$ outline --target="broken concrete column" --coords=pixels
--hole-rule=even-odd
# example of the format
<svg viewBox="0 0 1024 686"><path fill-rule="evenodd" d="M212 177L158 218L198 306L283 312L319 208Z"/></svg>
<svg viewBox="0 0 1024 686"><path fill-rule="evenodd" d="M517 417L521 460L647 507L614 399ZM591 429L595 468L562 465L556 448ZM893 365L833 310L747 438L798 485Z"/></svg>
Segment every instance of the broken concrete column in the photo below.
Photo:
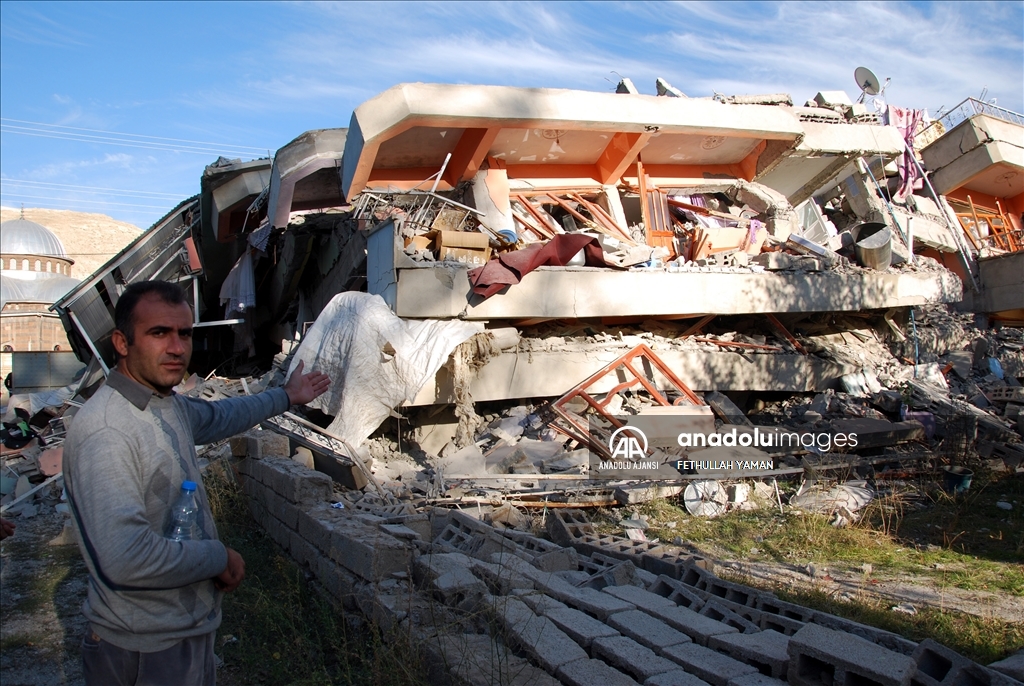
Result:
<svg viewBox="0 0 1024 686"><path fill-rule="evenodd" d="M514 242L517 234L509 196L509 184L507 170L494 165L490 168L478 171L474 177L472 187L473 206L484 214L480 219L482 223L493 231Z"/></svg>

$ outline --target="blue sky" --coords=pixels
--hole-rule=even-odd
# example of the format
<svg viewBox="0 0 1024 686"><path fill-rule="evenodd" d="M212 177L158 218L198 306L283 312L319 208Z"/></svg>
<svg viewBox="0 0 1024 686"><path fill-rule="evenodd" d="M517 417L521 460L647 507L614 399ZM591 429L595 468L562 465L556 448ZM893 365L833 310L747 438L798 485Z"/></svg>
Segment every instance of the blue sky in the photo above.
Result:
<svg viewBox="0 0 1024 686"><path fill-rule="evenodd" d="M399 82L420 81L612 90L620 75L630 77L642 92L654 94L654 78L662 76L689 96L789 92L799 104L821 90L843 89L855 97L853 70L862 64L892 82L885 96L893 104L937 110L983 92L1006 108L1024 112L1024 2L914 3L485 3L28 3L0 2L0 204L101 212L145 228L181 199L197 192L202 169L220 154L247 159L264 156L308 129L347 126L354 106Z"/></svg>

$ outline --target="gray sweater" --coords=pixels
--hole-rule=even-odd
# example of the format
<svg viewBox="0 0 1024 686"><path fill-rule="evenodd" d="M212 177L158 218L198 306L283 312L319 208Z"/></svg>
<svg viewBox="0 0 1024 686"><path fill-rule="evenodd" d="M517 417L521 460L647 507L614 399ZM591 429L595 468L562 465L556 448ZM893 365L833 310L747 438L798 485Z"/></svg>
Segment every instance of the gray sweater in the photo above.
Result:
<svg viewBox="0 0 1024 686"><path fill-rule="evenodd" d="M288 408L288 395L280 388L255 395L210 402L173 395L164 398L115 370L74 417L64 445L63 462L65 485L80 537L80 547L91 577L83 612L100 638L124 649L151 652L164 650L182 639L214 631L221 624L220 594L212 581L227 565L226 548L219 540L198 466L195 445L220 440L241 432ZM176 542L165 537L171 509L185 480L197 482L198 524L204 540Z"/></svg>

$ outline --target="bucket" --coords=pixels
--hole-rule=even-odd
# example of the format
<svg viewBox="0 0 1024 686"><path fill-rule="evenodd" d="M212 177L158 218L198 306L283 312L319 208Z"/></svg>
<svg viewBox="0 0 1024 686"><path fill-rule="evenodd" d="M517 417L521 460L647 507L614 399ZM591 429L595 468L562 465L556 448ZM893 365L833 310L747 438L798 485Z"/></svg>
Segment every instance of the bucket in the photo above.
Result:
<svg viewBox="0 0 1024 686"><path fill-rule="evenodd" d="M973 475L973 471L964 467L958 466L943 466L943 486L944 490L954 495L962 494L969 489Z"/></svg>
<svg viewBox="0 0 1024 686"><path fill-rule="evenodd" d="M891 248L892 238L891 230L884 223L865 223L855 227L851 232L855 241L854 246L856 258L862 266L883 271L889 268L891 264L892 252Z"/></svg>

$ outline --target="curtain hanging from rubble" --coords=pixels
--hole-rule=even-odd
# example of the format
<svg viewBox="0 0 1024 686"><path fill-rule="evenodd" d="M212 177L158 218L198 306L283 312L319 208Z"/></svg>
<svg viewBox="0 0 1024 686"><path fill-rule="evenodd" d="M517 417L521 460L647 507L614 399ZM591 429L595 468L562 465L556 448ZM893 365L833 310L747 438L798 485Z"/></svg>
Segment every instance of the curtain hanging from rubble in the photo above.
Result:
<svg viewBox="0 0 1024 686"><path fill-rule="evenodd" d="M893 201L902 202L915 190L923 188L923 181L918 172L917 167L911 158L914 154L914 137L923 118L925 111L920 109L909 109L889 105L889 123L898 128L906 144L905 152L897 160L897 164L900 181L899 187L893 196Z"/></svg>
<svg viewBox="0 0 1024 686"><path fill-rule="evenodd" d="M222 284L219 294L221 304L226 304L225 318L229 318L235 315L243 315L256 304L252 254L247 249L232 268Z"/></svg>
<svg viewBox="0 0 1024 686"><path fill-rule="evenodd" d="M341 292L332 299L306 334L291 364L289 375L301 359L307 371L315 369L328 373L332 380L329 390L309 405L335 417L326 430L357 447L388 417L392 409L413 398L424 384L430 382L455 348L484 329L481 323L443 320L404 320L394 315L380 296L357 292Z"/></svg>

